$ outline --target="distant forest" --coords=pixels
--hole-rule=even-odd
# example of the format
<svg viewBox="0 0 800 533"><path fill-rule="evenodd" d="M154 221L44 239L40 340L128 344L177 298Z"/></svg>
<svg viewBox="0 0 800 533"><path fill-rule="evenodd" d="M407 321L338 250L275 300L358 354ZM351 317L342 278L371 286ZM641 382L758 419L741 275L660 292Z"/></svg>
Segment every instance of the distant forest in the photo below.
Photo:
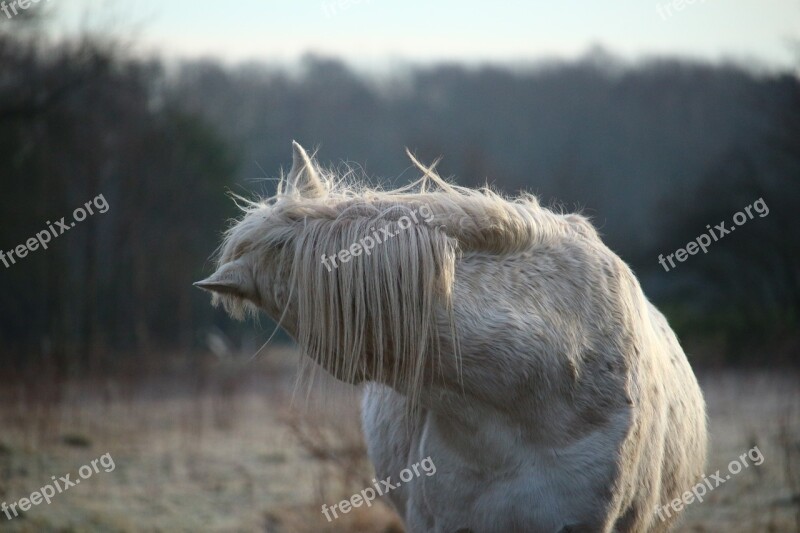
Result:
<svg viewBox="0 0 800 533"><path fill-rule="evenodd" d="M17 362L51 358L63 364L87 365L107 359L111 350L132 356L153 350L189 350L204 347L208 330L217 329L235 337L252 328L231 324L191 283L211 271L211 256L228 221L238 213L226 193L271 194L278 171L289 166L291 139L316 148L321 163L362 165L367 174L397 184L416 176L403 151L407 146L426 162L443 155L440 172L467 186L489 185L510 195L522 189L536 193L545 205L589 214L606 240L637 272L648 296L664 309L695 360L710 363L789 361L800 347L800 83L795 73L762 73L740 65L716 65L667 59L628 64L598 50L575 62L550 62L527 66L407 66L387 76L360 74L336 59L308 56L293 70L252 64L230 67L209 60L174 64L135 58L113 43L94 38L47 44L33 32L0 29L0 249L8 251L101 193L109 203L109 212L93 215L53 242L9 267L0 264L0 332L5 360ZM667 273L658 263L658 255L670 253L760 198L769 206L769 216L756 218Z"/></svg>

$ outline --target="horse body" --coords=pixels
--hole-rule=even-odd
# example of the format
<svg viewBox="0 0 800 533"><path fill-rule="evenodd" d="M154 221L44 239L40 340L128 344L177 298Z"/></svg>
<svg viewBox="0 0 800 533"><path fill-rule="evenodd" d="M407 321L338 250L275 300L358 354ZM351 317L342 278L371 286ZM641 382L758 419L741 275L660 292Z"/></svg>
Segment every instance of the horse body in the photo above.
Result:
<svg viewBox="0 0 800 533"><path fill-rule="evenodd" d="M452 357L444 356L444 379L421 396L421 415L408 421L405 397L383 385L368 386L363 399L363 422L370 454L379 478L395 474L421 457L431 456L437 463L437 476L413 479L407 488L388 494L413 531L453 532L463 529L477 532L664 531L672 520L663 522L653 513L657 505L673 500L701 477L705 452L705 425L702 396L685 357L662 315L645 300L631 272L610 251L595 243L580 252L570 247L524 252L499 261L492 257L464 256L456 270L454 305L460 343L460 373Z"/></svg>
<svg viewBox="0 0 800 533"><path fill-rule="evenodd" d="M263 309L295 336L311 361L348 383L366 381L362 413L369 454L379 478L396 477L401 470L429 455L436 465L436 475L416 478L387 493L411 531L457 532L664 531L676 517L660 520L654 509L686 492L702 475L707 445L703 397L683 352L662 314L646 300L633 273L601 240L583 216L557 214L543 208L530 196L511 203L489 192L457 188L441 181L429 167L416 190L354 192L325 177L298 145L295 164L273 204L255 204L227 236L215 275L200 284L236 315L246 306ZM336 253L382 222L400 230L377 250L327 271L316 261L321 252ZM424 204L432 215L428 223L404 228L399 215ZM436 191L425 190L430 181L437 185Z"/></svg>

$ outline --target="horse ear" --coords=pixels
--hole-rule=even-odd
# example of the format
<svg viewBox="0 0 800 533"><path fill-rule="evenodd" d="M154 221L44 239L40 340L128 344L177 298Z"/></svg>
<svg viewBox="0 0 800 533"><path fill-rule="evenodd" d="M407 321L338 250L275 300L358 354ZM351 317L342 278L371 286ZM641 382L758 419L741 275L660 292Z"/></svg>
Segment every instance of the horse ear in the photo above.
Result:
<svg viewBox="0 0 800 533"><path fill-rule="evenodd" d="M241 260L237 260L225 264L219 267L216 272L206 279L201 281L195 282L194 285L202 289L221 295L230 295L248 299L254 301L256 297L255 283L251 272Z"/></svg>
<svg viewBox="0 0 800 533"><path fill-rule="evenodd" d="M311 198L321 196L325 193L326 189L324 184L318 173L316 166L302 146L293 140L293 165L287 177L287 192L297 192L302 196Z"/></svg>

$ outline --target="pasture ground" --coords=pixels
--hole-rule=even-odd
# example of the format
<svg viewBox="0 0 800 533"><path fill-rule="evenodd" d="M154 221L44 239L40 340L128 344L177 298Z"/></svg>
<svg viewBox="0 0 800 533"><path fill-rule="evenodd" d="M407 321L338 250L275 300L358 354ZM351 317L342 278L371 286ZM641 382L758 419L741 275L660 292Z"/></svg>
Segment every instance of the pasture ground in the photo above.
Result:
<svg viewBox="0 0 800 533"><path fill-rule="evenodd" d="M44 372L34 380L0 381L0 502L13 503L57 477L71 472L74 480L78 467L108 452L117 466L112 473L101 471L78 485L10 521L0 514L0 530L16 532L162 531L367 532L401 532L402 526L385 503L360 508L329 524L320 513L321 503L333 504L369 485L372 476L359 430L357 391L330 382L320 383L312 395L295 388L296 352L276 348L252 364L197 355L189 365L185 359L165 357L156 368L133 368L114 377L62 379ZM700 373L708 405L712 440L708 472L727 472L728 463L757 444L765 459L761 466L747 468L707 495L705 502L689 505L679 532L791 532L800 526L800 381L796 372L722 371Z"/></svg>

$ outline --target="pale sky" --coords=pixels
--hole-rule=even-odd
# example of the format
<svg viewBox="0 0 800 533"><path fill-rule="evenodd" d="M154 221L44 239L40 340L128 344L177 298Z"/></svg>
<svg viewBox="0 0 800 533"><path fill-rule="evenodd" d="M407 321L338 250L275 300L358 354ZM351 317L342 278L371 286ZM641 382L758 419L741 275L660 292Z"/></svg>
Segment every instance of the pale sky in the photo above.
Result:
<svg viewBox="0 0 800 533"><path fill-rule="evenodd" d="M86 17L91 28L111 28L112 33L134 34L137 41L168 56L188 57L213 56L232 61L248 60L291 61L309 52L341 57L354 64L379 67L394 60L426 62L444 60L479 62L488 60L511 61L577 57L598 44L623 58L634 59L655 55L675 55L713 60L755 61L766 66L797 66L797 53L790 43L800 41L800 0L693 0L553 0L545 1L385 0L250 0L230 1L180 0L48 0L58 28L76 28Z"/></svg>

